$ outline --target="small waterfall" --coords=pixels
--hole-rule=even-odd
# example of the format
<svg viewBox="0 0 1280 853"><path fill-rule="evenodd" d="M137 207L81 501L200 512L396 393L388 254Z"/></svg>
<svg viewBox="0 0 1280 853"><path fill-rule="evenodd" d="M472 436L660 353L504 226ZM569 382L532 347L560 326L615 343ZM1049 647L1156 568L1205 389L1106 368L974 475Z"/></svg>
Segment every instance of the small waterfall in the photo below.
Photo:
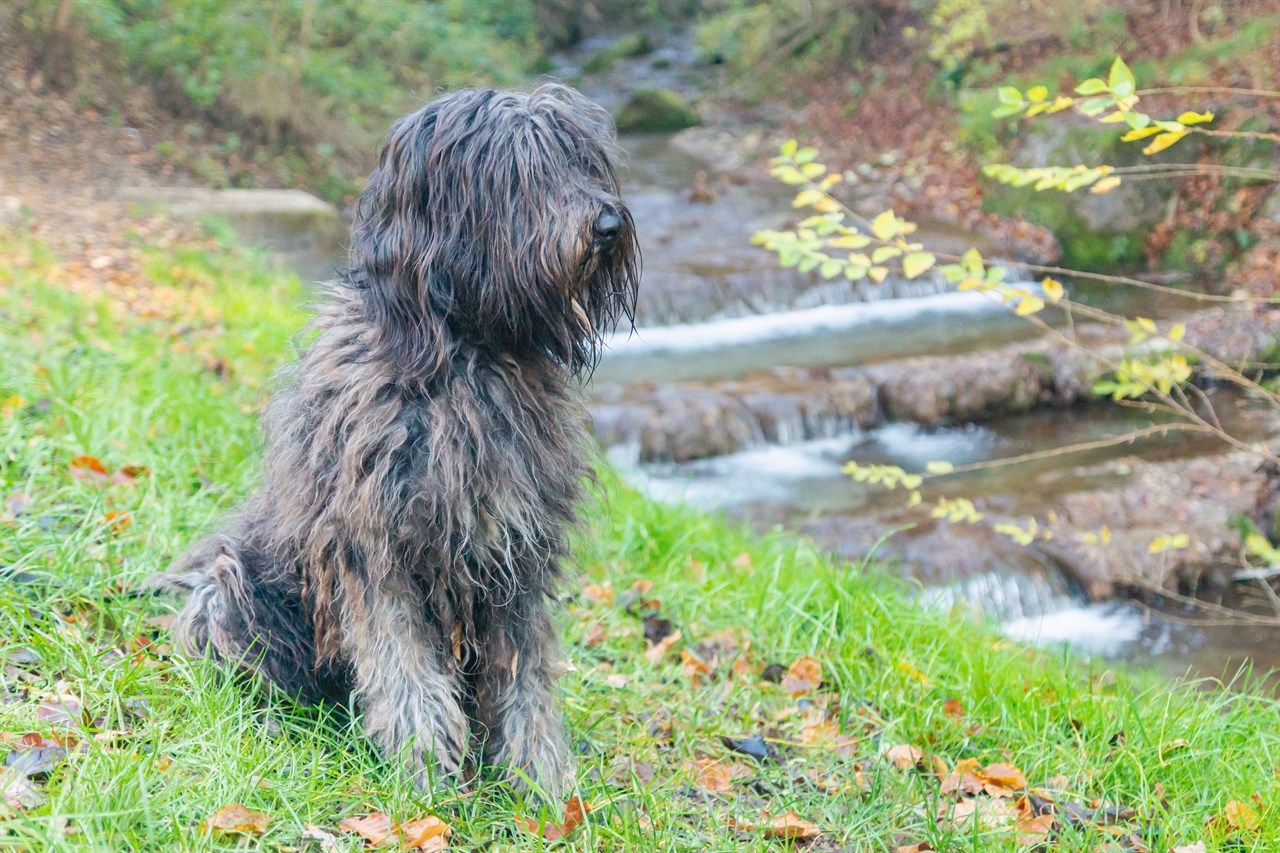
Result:
<svg viewBox="0 0 1280 853"><path fill-rule="evenodd" d="M730 264L722 260L719 264L708 263L673 269L656 269L646 274L637 311L637 322L640 327L673 326L846 304L920 298L953 292L955 287L936 271L912 280L892 275L879 284L868 278L853 282L843 278L824 280L814 274L773 266L759 266L743 269L741 264ZM992 265L1005 270L1005 281L1012 284L1032 282L1024 266L1011 261L995 260ZM773 256L763 255L765 264L775 264Z"/></svg>

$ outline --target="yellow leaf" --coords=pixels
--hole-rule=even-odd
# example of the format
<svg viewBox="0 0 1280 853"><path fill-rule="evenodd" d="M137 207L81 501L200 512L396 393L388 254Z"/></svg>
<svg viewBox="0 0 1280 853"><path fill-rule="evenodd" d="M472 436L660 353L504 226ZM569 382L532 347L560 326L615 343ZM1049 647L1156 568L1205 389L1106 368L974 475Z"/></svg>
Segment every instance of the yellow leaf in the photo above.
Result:
<svg viewBox="0 0 1280 853"><path fill-rule="evenodd" d="M882 283L887 277L889 271L887 267L879 266L871 268L868 272L869 277L873 279L877 283Z"/></svg>
<svg viewBox="0 0 1280 853"><path fill-rule="evenodd" d="M908 279L914 278L922 274L932 267L936 262L935 256L927 252L911 252L902 258L903 272Z"/></svg>
<svg viewBox="0 0 1280 853"><path fill-rule="evenodd" d="M912 490L909 495L909 499L906 506L909 508L919 505L922 501L922 496L920 490Z"/></svg>
<svg viewBox="0 0 1280 853"><path fill-rule="evenodd" d="M798 208L814 205L825 197L823 193L817 190L805 190L796 195L792 203L793 207Z"/></svg>
<svg viewBox="0 0 1280 853"><path fill-rule="evenodd" d="M814 203L815 209L823 213L831 213L838 212L841 205L829 196L825 196L818 201Z"/></svg>
<svg viewBox="0 0 1280 853"><path fill-rule="evenodd" d="M1148 547L1148 552L1152 554L1157 554L1173 550L1179 550L1187 548L1189 544L1189 536L1186 534L1167 534L1159 537L1151 542Z"/></svg>
<svg viewBox="0 0 1280 853"><path fill-rule="evenodd" d="M1159 134L1147 147L1143 149L1143 153L1148 155L1160 152L1166 149L1177 142L1186 135L1187 131L1180 131L1168 132Z"/></svg>
<svg viewBox="0 0 1280 853"><path fill-rule="evenodd" d="M1037 313L1044 309L1045 305L1044 301L1037 297L1033 296L1025 296L1019 303L1015 310L1016 316L1025 317Z"/></svg>
<svg viewBox="0 0 1280 853"><path fill-rule="evenodd" d="M1095 194L1104 194L1116 188L1121 182L1121 178L1113 175L1104 178L1096 182L1091 188L1091 192Z"/></svg>
<svg viewBox="0 0 1280 853"><path fill-rule="evenodd" d="M1207 112L1199 113L1192 111L1187 111L1178 116L1177 121L1184 125L1190 125L1212 121L1215 116L1213 112L1205 111Z"/></svg>
<svg viewBox="0 0 1280 853"><path fill-rule="evenodd" d="M1044 101L1048 95L1047 87L1043 85L1037 85L1029 89L1026 96L1029 101L1036 102Z"/></svg>
<svg viewBox="0 0 1280 853"><path fill-rule="evenodd" d="M1166 337L1172 342L1177 343L1182 341L1185 334L1186 328L1184 324L1179 323L1171 327Z"/></svg>
<svg viewBox="0 0 1280 853"><path fill-rule="evenodd" d="M954 465L947 461L931 461L926 464L926 471L931 474L939 475L951 473L954 469Z"/></svg>
<svg viewBox="0 0 1280 853"><path fill-rule="evenodd" d="M1153 124L1140 129L1132 129L1121 137L1121 141L1129 142L1145 138L1159 133L1161 129L1158 125Z"/></svg>
<svg viewBox="0 0 1280 853"><path fill-rule="evenodd" d="M871 224L873 235L882 240L889 240L903 232L893 210L886 210L875 217Z"/></svg>
<svg viewBox="0 0 1280 853"><path fill-rule="evenodd" d="M1064 289L1062 284L1058 281L1052 278L1045 278L1042 282L1043 292L1050 303L1058 303L1062 298L1064 294Z"/></svg>

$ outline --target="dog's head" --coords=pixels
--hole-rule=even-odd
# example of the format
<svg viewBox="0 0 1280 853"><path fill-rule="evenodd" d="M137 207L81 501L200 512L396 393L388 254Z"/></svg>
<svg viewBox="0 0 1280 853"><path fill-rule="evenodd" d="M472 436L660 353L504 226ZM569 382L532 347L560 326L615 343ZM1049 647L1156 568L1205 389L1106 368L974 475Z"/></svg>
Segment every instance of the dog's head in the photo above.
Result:
<svg viewBox="0 0 1280 853"><path fill-rule="evenodd" d="M608 114L568 87L546 84L527 94L486 89L461 91L443 96L393 124L358 206L352 244L353 274L368 290L366 301L374 320L399 339L398 348L429 349L446 338L517 355L548 353L575 372L591 369L598 357L603 337L623 316L631 322L638 280L638 252L631 215L620 198L614 160L612 124ZM443 357L439 352L419 352L421 358Z"/></svg>

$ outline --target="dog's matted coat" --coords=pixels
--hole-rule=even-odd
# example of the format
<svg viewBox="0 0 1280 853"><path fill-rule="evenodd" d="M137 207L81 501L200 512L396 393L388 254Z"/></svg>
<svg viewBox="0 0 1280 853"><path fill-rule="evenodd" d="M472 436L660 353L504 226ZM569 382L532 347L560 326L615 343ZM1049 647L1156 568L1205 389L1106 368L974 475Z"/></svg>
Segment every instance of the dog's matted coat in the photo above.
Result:
<svg viewBox="0 0 1280 853"><path fill-rule="evenodd" d="M632 312L639 275L631 216L619 198L608 115L569 88L545 84L529 94L472 89L443 96L394 124L357 208L348 271L323 299L311 339L265 414L265 482L216 534L194 545L175 565L175 577L192 591L176 622L179 644L191 655L207 654L257 673L304 700L355 698L366 729L388 754L405 761L421 785L458 779L469 763L500 766L517 786L531 781L553 798L560 795L570 761L554 692L561 652L548 609L587 467L582 411L574 401L572 379L594 365L603 333Z"/></svg>

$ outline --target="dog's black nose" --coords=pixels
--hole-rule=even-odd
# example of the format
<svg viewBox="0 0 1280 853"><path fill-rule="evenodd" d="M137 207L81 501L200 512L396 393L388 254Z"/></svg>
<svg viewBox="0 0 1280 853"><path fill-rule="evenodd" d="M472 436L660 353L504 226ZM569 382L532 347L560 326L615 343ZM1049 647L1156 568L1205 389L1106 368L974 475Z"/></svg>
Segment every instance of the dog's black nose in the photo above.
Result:
<svg viewBox="0 0 1280 853"><path fill-rule="evenodd" d="M610 207L605 209L596 220L594 227L594 233L597 239L604 241L614 240L619 234L622 228L622 218L614 208Z"/></svg>

